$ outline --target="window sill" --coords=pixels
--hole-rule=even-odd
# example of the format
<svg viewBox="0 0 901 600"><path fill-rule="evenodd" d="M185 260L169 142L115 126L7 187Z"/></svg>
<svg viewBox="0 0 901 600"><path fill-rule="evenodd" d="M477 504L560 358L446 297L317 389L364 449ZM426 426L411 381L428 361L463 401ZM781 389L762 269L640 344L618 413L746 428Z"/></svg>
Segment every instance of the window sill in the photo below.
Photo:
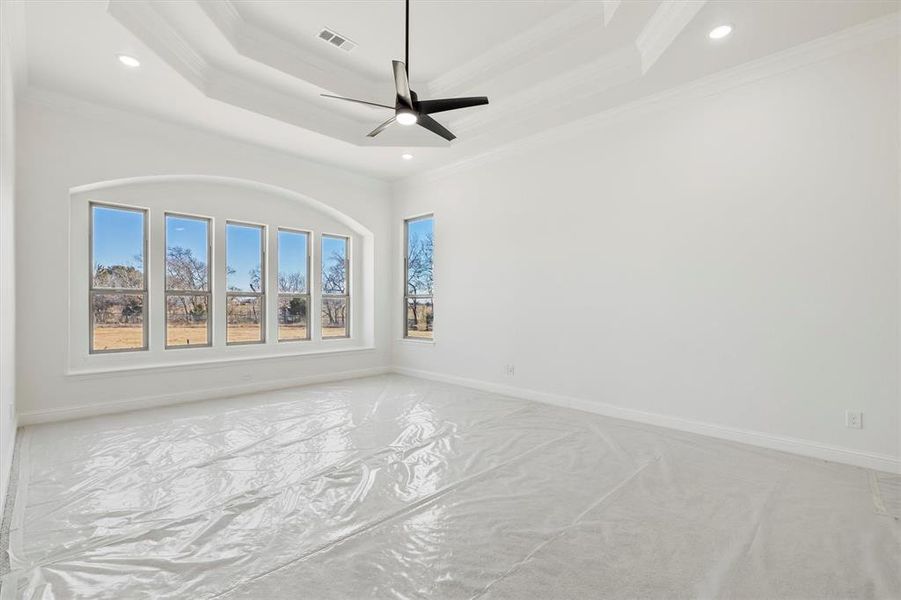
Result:
<svg viewBox="0 0 901 600"><path fill-rule="evenodd" d="M357 346L354 347L260 355L211 358L201 360L145 364L139 365L96 367L98 368L69 368L66 372L66 377L80 378L105 377L113 375L130 375L146 373L164 372L214 368L232 364L259 361L278 360L302 357L323 357L331 355L366 353L376 350L374 346Z"/></svg>
<svg viewBox="0 0 901 600"><path fill-rule="evenodd" d="M431 346L435 345L435 340L422 339L410 338L401 338L397 340L400 343L405 343L415 345L422 345Z"/></svg>

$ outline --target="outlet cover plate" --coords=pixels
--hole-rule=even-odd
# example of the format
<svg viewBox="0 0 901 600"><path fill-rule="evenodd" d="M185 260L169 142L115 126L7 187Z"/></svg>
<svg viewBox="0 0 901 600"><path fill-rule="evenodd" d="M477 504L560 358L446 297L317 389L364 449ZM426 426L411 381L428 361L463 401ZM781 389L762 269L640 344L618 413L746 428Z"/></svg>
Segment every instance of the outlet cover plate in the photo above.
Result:
<svg viewBox="0 0 901 600"><path fill-rule="evenodd" d="M862 429L862 411L855 411L849 410L845 412L845 424L847 428Z"/></svg>

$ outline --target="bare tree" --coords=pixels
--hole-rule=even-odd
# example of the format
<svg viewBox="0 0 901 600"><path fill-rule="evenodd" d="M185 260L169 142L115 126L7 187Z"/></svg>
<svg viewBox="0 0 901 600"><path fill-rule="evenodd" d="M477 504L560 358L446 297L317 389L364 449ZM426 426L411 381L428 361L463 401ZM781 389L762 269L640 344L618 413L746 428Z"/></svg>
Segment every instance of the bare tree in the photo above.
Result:
<svg viewBox="0 0 901 600"><path fill-rule="evenodd" d="M166 266L167 289L174 290L205 290L208 279L208 268L206 262L195 257L190 249L177 246L168 248Z"/></svg>
<svg viewBox="0 0 901 600"><path fill-rule="evenodd" d="M407 292L410 296L423 295L431 295L433 287L433 236L431 232L421 237L417 234L412 234L408 242L407 271ZM427 312L428 304L416 298L411 298L408 306L412 313L412 324L421 330L426 328L428 317Z"/></svg>
<svg viewBox="0 0 901 600"><path fill-rule="evenodd" d="M166 274L166 285L168 290L191 291L206 291L209 279L207 263L194 256L191 249L177 246L167 249ZM183 311L185 322L192 322L199 318L205 317L208 308L204 297L198 296L172 296Z"/></svg>
<svg viewBox="0 0 901 600"><path fill-rule="evenodd" d="M92 307L95 323L101 324L122 323L136 323L143 314L143 301L142 296L135 294L110 293L93 295ZM108 265L96 264L94 270L94 288L142 289L144 284L143 271L131 265Z"/></svg>
<svg viewBox="0 0 901 600"><path fill-rule="evenodd" d="M279 293L301 293L306 290L306 278L302 273L298 272L284 273L279 271L278 278Z"/></svg>
<svg viewBox="0 0 901 600"><path fill-rule="evenodd" d="M97 264L94 270L94 288L117 288L140 289L143 287L143 272L134 266L118 265L107 265Z"/></svg>
<svg viewBox="0 0 901 600"><path fill-rule="evenodd" d="M334 250L329 258L329 265L323 272L322 290L324 294L331 294L342 295L346 293L347 272L346 274L347 263L344 256ZM345 314L345 303L337 300L327 300L322 303L322 308L331 326L338 326L344 324Z"/></svg>

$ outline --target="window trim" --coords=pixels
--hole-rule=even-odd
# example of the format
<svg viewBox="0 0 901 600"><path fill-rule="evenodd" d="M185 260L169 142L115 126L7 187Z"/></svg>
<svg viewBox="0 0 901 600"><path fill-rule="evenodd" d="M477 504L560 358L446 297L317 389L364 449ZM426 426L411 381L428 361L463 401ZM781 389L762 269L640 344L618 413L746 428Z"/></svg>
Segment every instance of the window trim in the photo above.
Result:
<svg viewBox="0 0 901 600"><path fill-rule="evenodd" d="M320 278L319 319L320 323L319 330L319 337L320 341L344 340L352 337L351 324L351 265L351 236L321 232L320 237ZM345 279L344 294L326 294L322 280L322 273L326 258L322 250L322 246L325 238L340 239L345 241ZM324 336L321 325L322 313L322 307L326 299L345 299L345 336Z"/></svg>
<svg viewBox="0 0 901 600"><path fill-rule="evenodd" d="M88 244L88 312L89 316L88 349L89 354L112 354L130 352L139 352L149 350L149 288L148 284L149 260L149 209L141 207L94 201L88 201L88 227L89 231ZM141 213L143 218L142 271L142 281L143 285L141 289L107 288L94 288L94 211L95 207ZM142 296L142 346L138 348L123 348L99 350L94 350L94 318L93 303L94 295L99 294L129 294Z"/></svg>
<svg viewBox="0 0 901 600"><path fill-rule="evenodd" d="M226 268L225 282L226 286L225 307L225 346L263 345L267 343L266 279L268 275L267 264L267 226L263 224L227 219L225 223L224 247ZM227 272L228 264L228 225L233 225L258 228L261 232L260 239L260 264L261 272L260 276L261 292L233 291L228 291L228 276ZM257 341L238 341L232 342L228 341L228 304L231 297L255 297L259 298L261 339Z"/></svg>
<svg viewBox="0 0 901 600"><path fill-rule="evenodd" d="M204 216L178 212L164 211L163 218L164 282L163 305L164 349L183 349L211 347L213 334L213 266L214 262L213 249L213 218ZM178 218L207 221L207 291L172 290L168 288L168 220L170 216ZM170 296L200 296L205 294L207 301L207 342L203 344L169 345L168 340L168 300Z"/></svg>
<svg viewBox="0 0 901 600"><path fill-rule="evenodd" d="M434 322L434 310L435 306L434 295L434 281L432 293L428 294L408 294L409 256L409 227L410 223L428 219L433 220L433 244L434 242L434 223L435 217L434 213L425 213L404 219L403 230L403 267L402 328L402 340L420 343L434 343L435 339ZM409 299L426 299L431 300L433 320L433 326L430 338L422 338L409 335L408 312L408 303ZM433 248L432 267L434 271L434 250Z"/></svg>
<svg viewBox="0 0 901 600"><path fill-rule="evenodd" d="M313 231L296 228L277 226L276 231L276 253L275 262L276 278L278 278L280 258L280 242L279 233L283 231L290 233L306 235L306 293L284 292L276 291L276 313L282 297L291 298L297 297L306 299L307 306L306 338L283 339L280 337L279 330L278 314L276 314L276 343L307 342L312 340L312 317L313 313L312 300L312 249ZM278 289L278 280L276 279L276 286Z"/></svg>

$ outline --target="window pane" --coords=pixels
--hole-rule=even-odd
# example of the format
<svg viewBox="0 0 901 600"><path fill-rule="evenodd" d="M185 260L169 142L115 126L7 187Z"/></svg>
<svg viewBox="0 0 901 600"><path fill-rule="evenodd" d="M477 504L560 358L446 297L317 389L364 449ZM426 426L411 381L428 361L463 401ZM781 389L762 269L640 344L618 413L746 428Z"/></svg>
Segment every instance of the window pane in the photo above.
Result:
<svg viewBox="0 0 901 600"><path fill-rule="evenodd" d="M433 311L433 304L431 298L407 298L407 315L406 319L407 329L407 336L413 338L432 339Z"/></svg>
<svg viewBox="0 0 901 600"><path fill-rule="evenodd" d="M144 211L120 209L94 205L92 209L92 260L93 288L111 288L144 289Z"/></svg>
<svg viewBox="0 0 901 600"><path fill-rule="evenodd" d="M407 293L411 295L432 295L433 251L433 229L434 221L432 217L407 221Z"/></svg>
<svg viewBox="0 0 901 600"><path fill-rule="evenodd" d="M347 303L346 299L340 298L329 298L322 301L321 329L323 338L338 337L347 337L347 332L346 320L347 312Z"/></svg>
<svg viewBox="0 0 901 600"><path fill-rule="evenodd" d="M347 293L347 239L338 237L322 236L322 286L324 294L342 295Z"/></svg>
<svg viewBox="0 0 901 600"><path fill-rule="evenodd" d="M188 290L205 291L209 290L209 272L208 267L209 235L208 220L167 215L166 220L166 288L170 290Z"/></svg>
<svg viewBox="0 0 901 600"><path fill-rule="evenodd" d="M208 345L209 341L208 321L209 317L208 297L204 295L169 295L167 299L167 317L166 346Z"/></svg>
<svg viewBox="0 0 901 600"><path fill-rule="evenodd" d="M259 292L263 291L262 284L261 264L262 256L262 227L228 223L226 227L227 281L227 290L232 291L242 291Z"/></svg>
<svg viewBox="0 0 901 600"><path fill-rule="evenodd" d="M308 293L307 283L308 279L307 267L308 261L308 237L306 233L280 230L278 234L278 278L279 292L292 293Z"/></svg>
<svg viewBox="0 0 901 600"><path fill-rule="evenodd" d="M309 338L307 323L308 321L308 313L307 298L303 297L280 297L278 307L278 336L280 341L293 340L305 340Z"/></svg>
<svg viewBox="0 0 901 600"><path fill-rule="evenodd" d="M227 300L227 343L244 342L263 342L262 321L262 305L260 297L252 297L230 296Z"/></svg>
<svg viewBox="0 0 901 600"><path fill-rule="evenodd" d="M144 320L143 316L144 300L144 294L110 294L96 293L91 296L91 308L93 315L93 328L92 351L132 349L142 349L144 345Z"/></svg>

